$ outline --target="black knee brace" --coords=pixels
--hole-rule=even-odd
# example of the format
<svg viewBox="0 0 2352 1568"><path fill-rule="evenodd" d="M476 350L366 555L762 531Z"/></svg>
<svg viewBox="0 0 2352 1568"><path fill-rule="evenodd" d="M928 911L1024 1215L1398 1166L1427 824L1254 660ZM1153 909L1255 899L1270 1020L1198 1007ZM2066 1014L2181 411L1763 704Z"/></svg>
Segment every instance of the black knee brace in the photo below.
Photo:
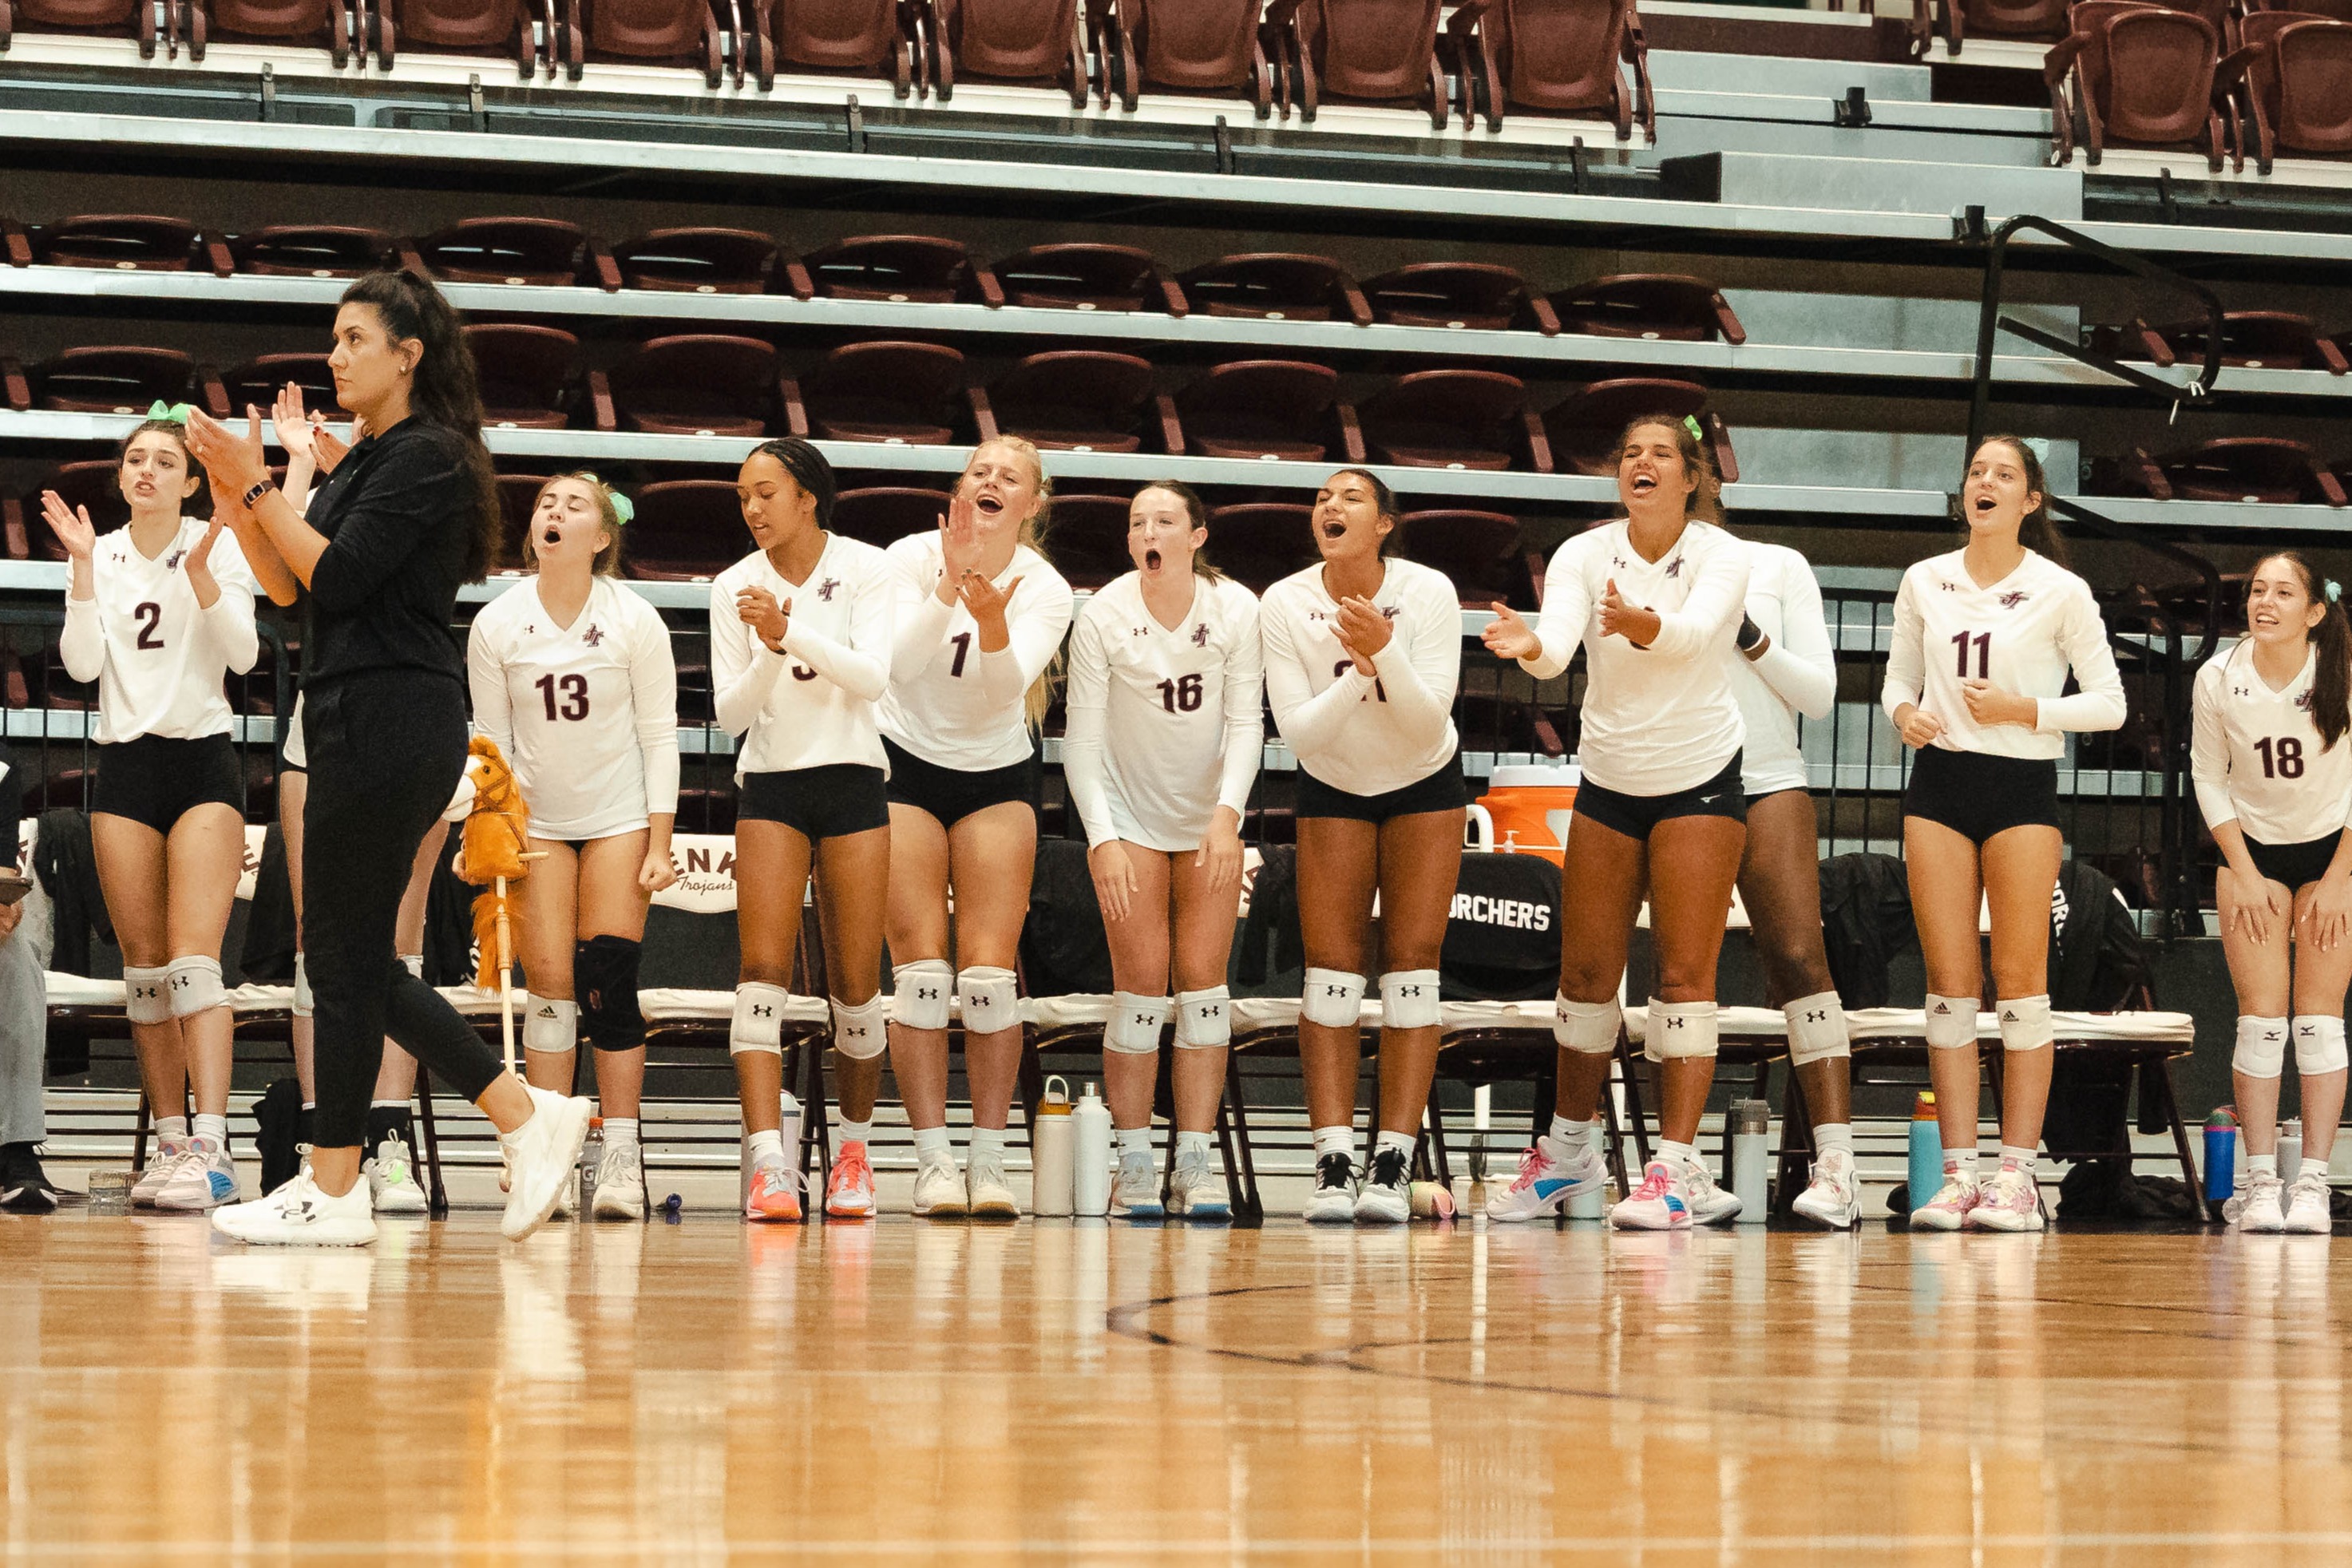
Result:
<svg viewBox="0 0 2352 1568"><path fill-rule="evenodd" d="M643 1046L646 1032L637 994L642 946L640 942L614 935L600 935L575 944L574 993L578 1000L583 1030L593 1050L624 1051Z"/></svg>

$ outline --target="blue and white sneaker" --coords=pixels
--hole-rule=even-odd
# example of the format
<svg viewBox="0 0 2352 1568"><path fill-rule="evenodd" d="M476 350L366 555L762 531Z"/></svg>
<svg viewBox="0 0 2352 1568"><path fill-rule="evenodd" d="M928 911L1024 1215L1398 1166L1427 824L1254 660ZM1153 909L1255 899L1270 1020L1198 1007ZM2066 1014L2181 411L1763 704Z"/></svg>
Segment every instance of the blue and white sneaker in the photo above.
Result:
<svg viewBox="0 0 2352 1568"><path fill-rule="evenodd" d="M1159 1221L1164 1217L1160 1179L1152 1154L1149 1151L1121 1154L1109 1201L1110 1215L1139 1222Z"/></svg>
<svg viewBox="0 0 2352 1568"><path fill-rule="evenodd" d="M1507 1222L1523 1221L1558 1213L1568 1201L1586 1193L1599 1190L1608 1179L1605 1162L1584 1142L1568 1145L1545 1133L1523 1152L1517 1179L1508 1188L1489 1197L1485 1210L1489 1219Z"/></svg>
<svg viewBox="0 0 2352 1568"><path fill-rule="evenodd" d="M1204 1224L1230 1223L1232 1216L1232 1205L1225 1180L1205 1154L1191 1149L1179 1149L1173 1169L1168 1207L1170 1215Z"/></svg>
<svg viewBox="0 0 2352 1568"><path fill-rule="evenodd" d="M1688 1230L1694 1219L1681 1175L1664 1162L1653 1160L1645 1168L1643 1179L1634 1192L1610 1210L1610 1223L1620 1228L1656 1230Z"/></svg>
<svg viewBox="0 0 2352 1568"><path fill-rule="evenodd" d="M204 1212L237 1202L240 1196L236 1167L226 1148L213 1145L207 1138L192 1139L187 1150L153 1201L159 1209L178 1212Z"/></svg>

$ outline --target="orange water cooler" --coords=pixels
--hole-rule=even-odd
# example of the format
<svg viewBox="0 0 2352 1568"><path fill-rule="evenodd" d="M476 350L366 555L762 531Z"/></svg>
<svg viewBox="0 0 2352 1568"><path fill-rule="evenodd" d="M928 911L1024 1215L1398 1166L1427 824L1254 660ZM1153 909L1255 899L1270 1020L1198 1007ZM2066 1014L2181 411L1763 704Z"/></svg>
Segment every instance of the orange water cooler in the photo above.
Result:
<svg viewBox="0 0 2352 1568"><path fill-rule="evenodd" d="M1540 855L1558 863L1564 860L1565 841L1580 778L1580 770L1573 762L1561 763L1517 764L1496 767L1489 780L1487 793L1477 800L1473 812L1483 812L1491 826L1491 847Z"/></svg>

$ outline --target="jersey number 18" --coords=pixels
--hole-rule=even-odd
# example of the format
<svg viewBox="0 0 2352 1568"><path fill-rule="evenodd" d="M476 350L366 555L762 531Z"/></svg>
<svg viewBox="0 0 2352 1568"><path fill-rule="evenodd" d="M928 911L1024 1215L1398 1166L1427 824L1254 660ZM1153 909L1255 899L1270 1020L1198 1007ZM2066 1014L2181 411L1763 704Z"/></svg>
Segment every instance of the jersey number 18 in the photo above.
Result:
<svg viewBox="0 0 2352 1568"><path fill-rule="evenodd" d="M2254 742L2254 748L2263 757L2264 777L2300 778L2305 771L2305 760L2299 737L2289 736L2276 739L2265 738Z"/></svg>

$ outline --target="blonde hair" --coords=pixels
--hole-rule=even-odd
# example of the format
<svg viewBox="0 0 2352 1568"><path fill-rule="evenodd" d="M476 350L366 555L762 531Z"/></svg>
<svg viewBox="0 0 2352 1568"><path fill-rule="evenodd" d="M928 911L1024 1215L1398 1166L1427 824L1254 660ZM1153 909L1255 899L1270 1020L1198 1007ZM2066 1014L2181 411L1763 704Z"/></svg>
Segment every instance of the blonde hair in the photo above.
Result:
<svg viewBox="0 0 2352 1568"><path fill-rule="evenodd" d="M975 461L980 450L991 445L1009 447L1026 458L1040 498L1036 509L1021 522L1016 540L1050 562L1045 544L1049 531L1053 488L1039 450L1032 442L1016 436L1000 435L980 443L974 449ZM1040 732L1062 676L1063 654L1058 651L1024 694L1024 718L1029 730Z"/></svg>
<svg viewBox="0 0 2352 1568"><path fill-rule="evenodd" d="M609 543L598 552L591 568L594 575L620 576L624 522L614 500L615 492L594 473L583 470L554 475L545 481L535 495L531 510L534 516L539 503L557 483L569 479L585 485L595 499L601 524L609 536ZM525 563L536 571L538 567L534 536L527 520L524 531L523 552Z"/></svg>

